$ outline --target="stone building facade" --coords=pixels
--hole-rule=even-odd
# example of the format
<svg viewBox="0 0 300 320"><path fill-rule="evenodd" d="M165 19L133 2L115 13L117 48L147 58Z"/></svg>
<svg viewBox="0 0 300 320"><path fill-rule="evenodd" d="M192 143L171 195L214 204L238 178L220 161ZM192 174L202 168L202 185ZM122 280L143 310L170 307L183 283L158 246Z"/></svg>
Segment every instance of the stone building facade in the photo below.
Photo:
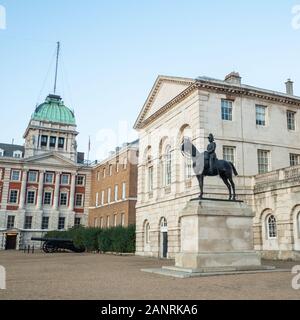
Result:
<svg viewBox="0 0 300 320"><path fill-rule="evenodd" d="M18 249L28 245L32 245L31 236L39 237L51 230L63 230L80 224L85 226L87 222L90 188L90 168L84 165L82 159L84 154L77 152L76 138L77 134L74 113L63 104L61 97L53 95L49 95L44 103L37 107L31 118L25 133L25 147L1 144L0 159L0 249ZM40 246L35 241L35 247Z"/></svg>
<svg viewBox="0 0 300 320"><path fill-rule="evenodd" d="M125 226L135 224L136 220L136 213L135 209L137 198L137 172L138 150L138 141L127 144L124 144L122 148L116 148L116 151L111 153L109 158L94 166L92 170L91 199L89 214L89 227L95 227L108 228L118 226Z"/></svg>
<svg viewBox="0 0 300 320"><path fill-rule="evenodd" d="M236 73L230 73L224 81L205 77L194 79L159 76L152 89L135 123L135 129L139 130L140 150L138 173L137 230L137 255L174 258L175 254L179 252L181 243L179 213L190 199L199 195L198 180L194 177L190 161L182 156L180 148L183 137L189 137L201 152L205 151L208 143L207 138L210 132L214 134L217 142L217 155L219 159L225 159L233 162L240 174L236 179L238 197L251 205L256 214L256 249L273 252L273 257L280 255L279 251L284 249L284 246L275 250L267 245L261 245L258 239L257 229L261 228L261 221L257 219L266 208L276 210L268 202L268 197L272 198L272 191L260 196L255 193L257 187L255 181L260 181L258 175L299 163L300 148L299 137L300 98L293 95L292 82L288 80L286 93L275 92L242 84L241 77ZM205 178L205 194L213 197L227 197L227 189L219 178ZM259 196L265 199L260 201L261 207L256 207ZM287 250L291 253L291 246L286 246Z"/></svg>

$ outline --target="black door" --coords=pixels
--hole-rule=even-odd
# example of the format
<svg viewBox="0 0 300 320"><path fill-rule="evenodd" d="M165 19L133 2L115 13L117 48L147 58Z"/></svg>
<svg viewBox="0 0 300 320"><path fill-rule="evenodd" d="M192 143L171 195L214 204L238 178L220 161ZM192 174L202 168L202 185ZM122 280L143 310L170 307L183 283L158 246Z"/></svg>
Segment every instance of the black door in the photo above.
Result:
<svg viewBox="0 0 300 320"><path fill-rule="evenodd" d="M6 238L6 248L4 249L9 250L16 250L17 239L17 235L7 235Z"/></svg>
<svg viewBox="0 0 300 320"><path fill-rule="evenodd" d="M167 258L168 250L168 234L167 232L163 232L163 258Z"/></svg>

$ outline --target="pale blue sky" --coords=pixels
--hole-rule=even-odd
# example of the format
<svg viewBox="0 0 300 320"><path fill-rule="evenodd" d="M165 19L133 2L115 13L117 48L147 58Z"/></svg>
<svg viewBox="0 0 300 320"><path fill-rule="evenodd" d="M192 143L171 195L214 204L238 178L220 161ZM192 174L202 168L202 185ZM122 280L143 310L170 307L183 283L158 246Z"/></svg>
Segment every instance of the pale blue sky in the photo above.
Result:
<svg viewBox="0 0 300 320"><path fill-rule="evenodd" d="M53 67L40 96L40 94L57 41L62 41L63 68L64 82L60 71L59 91L70 108L74 108L80 133L78 138L79 150L87 151L88 138L91 134L92 144L91 158L99 157L100 141L95 141L102 129L118 130L119 122L126 121L131 128L158 74L162 74L195 78L202 75L223 79L226 74L234 70L240 72L244 83L284 92L284 81L290 77L295 81L295 93L300 96L300 31L292 28L292 7L300 2L285 0L268 1L212 0L208 1L194 0L153 0L149 1L119 0L104 1L100 0L0 0L0 4L5 6L7 14L7 30L0 30L0 117L1 123L0 142L10 142L13 137L16 143L23 143L22 136L37 102L42 102L53 86ZM116 143L121 144L124 140L133 139L134 135L127 136L123 134Z"/></svg>

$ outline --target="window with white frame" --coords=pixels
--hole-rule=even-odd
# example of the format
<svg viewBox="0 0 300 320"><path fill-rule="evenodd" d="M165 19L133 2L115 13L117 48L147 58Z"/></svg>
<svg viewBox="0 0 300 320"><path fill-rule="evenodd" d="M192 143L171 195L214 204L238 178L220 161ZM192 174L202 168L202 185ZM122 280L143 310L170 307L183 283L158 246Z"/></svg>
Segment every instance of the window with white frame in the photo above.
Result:
<svg viewBox="0 0 300 320"><path fill-rule="evenodd" d="M37 179L38 175L36 171L29 171L28 176L28 182L32 182L33 183L37 182Z"/></svg>
<svg viewBox="0 0 300 320"><path fill-rule="evenodd" d="M43 200L44 205L51 205L52 201L52 191L45 191L44 194L44 202Z"/></svg>
<svg viewBox="0 0 300 320"><path fill-rule="evenodd" d="M9 195L9 203L12 204L17 204L18 200L18 196L19 192L18 190L10 190Z"/></svg>
<svg viewBox="0 0 300 320"><path fill-rule="evenodd" d="M103 190L101 193L101 204L103 207L104 203L105 195L105 191Z"/></svg>
<svg viewBox="0 0 300 320"><path fill-rule="evenodd" d="M122 200L125 200L126 198L126 184L124 181L122 184Z"/></svg>
<svg viewBox="0 0 300 320"><path fill-rule="evenodd" d="M221 104L221 106L222 120L231 121L232 121L233 117L232 116L233 104L231 100L228 100L222 99Z"/></svg>
<svg viewBox="0 0 300 320"><path fill-rule="evenodd" d="M125 213L121 213L121 226L125 226Z"/></svg>
<svg viewBox="0 0 300 320"><path fill-rule="evenodd" d="M118 226L117 225L117 214L114 214L114 227Z"/></svg>
<svg viewBox="0 0 300 320"><path fill-rule="evenodd" d="M300 155L298 154L290 154L290 166L296 166L300 164Z"/></svg>
<svg viewBox="0 0 300 320"><path fill-rule="evenodd" d="M75 206L78 207L83 207L83 194L76 194L75 199Z"/></svg>
<svg viewBox="0 0 300 320"><path fill-rule="evenodd" d="M223 146L223 159L229 162L233 162L231 163L235 164L235 155L236 149L235 147L227 146Z"/></svg>
<svg viewBox="0 0 300 320"><path fill-rule="evenodd" d="M153 166L150 166L148 169L148 190L149 192L153 192Z"/></svg>
<svg viewBox="0 0 300 320"><path fill-rule="evenodd" d="M18 170L12 170L11 175L11 180L14 181L20 181L21 176L21 172Z"/></svg>
<svg viewBox="0 0 300 320"><path fill-rule="evenodd" d="M13 157L16 158L22 158L23 153L21 153L23 152L18 150L13 152Z"/></svg>
<svg viewBox="0 0 300 320"><path fill-rule="evenodd" d="M288 130L295 131L296 129L296 112L291 111L287 111L287 126Z"/></svg>
<svg viewBox="0 0 300 320"><path fill-rule="evenodd" d="M270 152L266 150L258 150L258 170L259 174L263 174L269 172L270 170Z"/></svg>
<svg viewBox="0 0 300 320"><path fill-rule="evenodd" d="M115 185L114 192L114 201L118 201L118 185Z"/></svg>
<svg viewBox="0 0 300 320"><path fill-rule="evenodd" d="M30 205L36 204L35 203L36 191L34 190L28 190L27 193L27 199L26 203Z"/></svg>
<svg viewBox="0 0 300 320"><path fill-rule="evenodd" d="M75 227L79 227L81 224L81 218L79 217L75 217L74 220L74 225Z"/></svg>
<svg viewBox="0 0 300 320"><path fill-rule="evenodd" d="M68 174L62 174L61 177L61 185L69 185L70 179L70 175Z"/></svg>
<svg viewBox="0 0 300 320"><path fill-rule="evenodd" d="M171 176L172 172L171 170L172 162L171 151L171 147L169 146L167 146L165 154L165 186L167 186L171 185Z"/></svg>
<svg viewBox="0 0 300 320"><path fill-rule="evenodd" d="M44 180L45 184L53 184L54 178L54 174L52 173L47 173L49 172L45 173Z"/></svg>
<svg viewBox="0 0 300 320"><path fill-rule="evenodd" d="M58 230L62 230L65 229L65 217L59 217L58 226Z"/></svg>
<svg viewBox="0 0 300 320"><path fill-rule="evenodd" d="M32 216L26 216L25 218L24 229L28 229L27 230L32 228Z"/></svg>
<svg viewBox="0 0 300 320"><path fill-rule="evenodd" d="M100 193L96 192L95 202L95 206L98 207L99 205L99 194Z"/></svg>
<svg viewBox="0 0 300 320"><path fill-rule="evenodd" d="M256 105L256 125L261 126L266 126L266 119L267 107L265 106L260 105Z"/></svg>
<svg viewBox="0 0 300 320"><path fill-rule="evenodd" d="M84 186L85 182L85 176L81 175L77 175L79 176L76 176L76 185L79 186Z"/></svg>
<svg viewBox="0 0 300 320"><path fill-rule="evenodd" d="M61 192L60 195L60 206L67 206L68 200L68 193L66 192Z"/></svg>
<svg viewBox="0 0 300 320"><path fill-rule="evenodd" d="M15 224L15 216L9 215L7 219L7 229L13 229Z"/></svg>
<svg viewBox="0 0 300 320"><path fill-rule="evenodd" d="M49 229L49 217L42 217L42 224L41 226L42 230L46 230Z"/></svg>
<svg viewBox="0 0 300 320"><path fill-rule="evenodd" d="M267 233L268 239L276 239L277 237L277 226L276 217L275 219L274 215L270 215L272 216L267 217Z"/></svg>
<svg viewBox="0 0 300 320"><path fill-rule="evenodd" d="M108 188L108 204L112 203L111 202L111 188Z"/></svg>

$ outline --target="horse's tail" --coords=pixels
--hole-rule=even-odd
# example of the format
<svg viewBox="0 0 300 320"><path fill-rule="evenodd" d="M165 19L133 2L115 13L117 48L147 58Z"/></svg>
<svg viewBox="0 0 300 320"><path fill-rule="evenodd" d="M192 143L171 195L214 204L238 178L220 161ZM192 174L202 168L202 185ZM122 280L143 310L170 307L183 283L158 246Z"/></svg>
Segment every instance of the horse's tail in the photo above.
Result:
<svg viewBox="0 0 300 320"><path fill-rule="evenodd" d="M235 176L238 176L238 173L233 163L231 162L229 162L232 168L233 172Z"/></svg>

